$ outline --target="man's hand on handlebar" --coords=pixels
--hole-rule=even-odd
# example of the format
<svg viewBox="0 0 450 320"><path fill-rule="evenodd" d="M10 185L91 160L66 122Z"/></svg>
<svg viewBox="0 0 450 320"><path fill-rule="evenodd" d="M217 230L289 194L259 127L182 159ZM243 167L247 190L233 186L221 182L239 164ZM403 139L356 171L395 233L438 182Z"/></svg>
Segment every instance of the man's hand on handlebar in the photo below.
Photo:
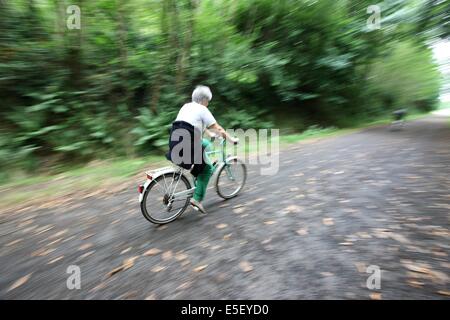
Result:
<svg viewBox="0 0 450 320"><path fill-rule="evenodd" d="M215 136L213 138L211 135L211 130L213 130L218 133L219 136L223 138L228 140L234 144L237 144L239 141L239 139L234 137L231 137L219 124L215 123L207 129L209 135L214 139L217 135L214 133Z"/></svg>

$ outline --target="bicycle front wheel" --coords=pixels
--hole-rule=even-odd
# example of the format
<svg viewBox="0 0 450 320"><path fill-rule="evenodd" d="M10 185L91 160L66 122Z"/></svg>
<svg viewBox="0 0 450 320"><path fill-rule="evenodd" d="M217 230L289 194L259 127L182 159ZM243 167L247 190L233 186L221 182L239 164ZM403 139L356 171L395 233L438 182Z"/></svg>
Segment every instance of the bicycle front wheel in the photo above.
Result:
<svg viewBox="0 0 450 320"><path fill-rule="evenodd" d="M166 173L153 180L145 192L141 204L141 211L145 218L149 221L156 224L164 224L172 222L180 216L185 210L189 204L190 195L185 192L191 189L190 181L182 174L173 172L175 173ZM184 191L184 196L174 198L173 195Z"/></svg>
<svg viewBox="0 0 450 320"><path fill-rule="evenodd" d="M247 171L246 167L244 163L238 159L234 158L228 160L220 169L216 181L216 190L219 196L225 199L230 199L237 196L244 186L246 181L247 175Z"/></svg>

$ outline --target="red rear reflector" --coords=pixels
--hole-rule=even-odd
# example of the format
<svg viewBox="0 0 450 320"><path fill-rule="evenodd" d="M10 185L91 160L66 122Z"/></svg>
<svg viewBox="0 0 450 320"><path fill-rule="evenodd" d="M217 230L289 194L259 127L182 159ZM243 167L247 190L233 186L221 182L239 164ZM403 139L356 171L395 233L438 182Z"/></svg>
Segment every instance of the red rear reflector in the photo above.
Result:
<svg viewBox="0 0 450 320"><path fill-rule="evenodd" d="M143 185L139 185L138 190L139 193L142 193L144 190L144 186Z"/></svg>
<svg viewBox="0 0 450 320"><path fill-rule="evenodd" d="M152 180L152 176L148 174L146 174L147 178L147 179Z"/></svg>

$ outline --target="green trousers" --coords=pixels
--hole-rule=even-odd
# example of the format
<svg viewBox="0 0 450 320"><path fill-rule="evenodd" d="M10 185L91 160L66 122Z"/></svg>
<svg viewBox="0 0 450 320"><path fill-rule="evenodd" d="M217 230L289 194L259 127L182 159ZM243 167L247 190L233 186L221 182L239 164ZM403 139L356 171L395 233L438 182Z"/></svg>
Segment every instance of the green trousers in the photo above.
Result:
<svg viewBox="0 0 450 320"><path fill-rule="evenodd" d="M206 165L203 171L197 176L196 181L196 187L193 198L197 201L201 201L204 199L209 181L214 171L214 168L210 160L206 154L204 160L205 158ZM211 150L210 149L211 143L208 139L203 139L202 141L202 145L205 149L205 151Z"/></svg>

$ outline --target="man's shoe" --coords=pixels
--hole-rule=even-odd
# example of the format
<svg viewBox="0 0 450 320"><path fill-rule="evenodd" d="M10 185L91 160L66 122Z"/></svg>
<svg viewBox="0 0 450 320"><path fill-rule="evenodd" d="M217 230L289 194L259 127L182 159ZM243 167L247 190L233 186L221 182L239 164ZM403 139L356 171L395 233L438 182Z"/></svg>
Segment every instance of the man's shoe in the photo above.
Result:
<svg viewBox="0 0 450 320"><path fill-rule="evenodd" d="M207 213L202 204L194 199L190 199L190 203L193 208L203 214L207 214Z"/></svg>

